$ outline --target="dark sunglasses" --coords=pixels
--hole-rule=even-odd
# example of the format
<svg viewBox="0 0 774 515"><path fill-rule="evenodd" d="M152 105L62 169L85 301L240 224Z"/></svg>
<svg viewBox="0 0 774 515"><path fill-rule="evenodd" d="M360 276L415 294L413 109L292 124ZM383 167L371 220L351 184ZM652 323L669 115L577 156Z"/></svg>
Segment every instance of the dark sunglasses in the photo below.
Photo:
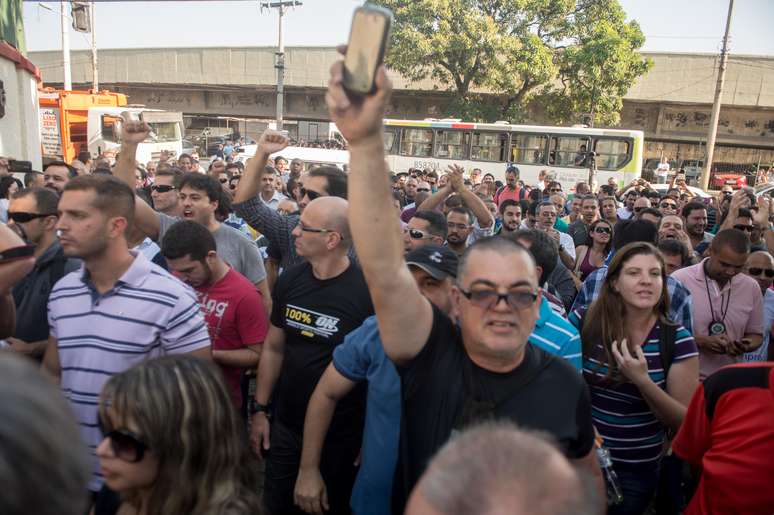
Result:
<svg viewBox="0 0 774 515"><path fill-rule="evenodd" d="M176 189L176 187L169 185L153 185L152 187L151 185L151 190L160 193L165 193Z"/></svg>
<svg viewBox="0 0 774 515"><path fill-rule="evenodd" d="M219 182L225 184L230 179L224 178L219 178Z"/></svg>
<svg viewBox="0 0 774 515"><path fill-rule="evenodd" d="M423 231L415 229L407 228L405 230L404 228L404 233L408 233L411 239L418 240L429 238L433 236L425 234Z"/></svg>
<svg viewBox="0 0 774 515"><path fill-rule="evenodd" d="M766 278L774 278L774 269L753 268L749 268L748 271L749 275L755 276L759 276L765 273Z"/></svg>
<svg viewBox="0 0 774 515"><path fill-rule="evenodd" d="M560 188L553 188L549 189L549 192L555 193L556 192L562 192L562 189Z"/></svg>
<svg viewBox="0 0 774 515"><path fill-rule="evenodd" d="M338 235L338 232L333 230L327 229L321 229L313 228L306 226L300 221L299 220L298 225L302 232L317 233L337 233Z"/></svg>
<svg viewBox="0 0 774 515"><path fill-rule="evenodd" d="M0 252L0 262L10 261L11 260L25 258L29 257L33 255L36 248L36 245L23 245L25 246L12 247Z"/></svg>
<svg viewBox="0 0 774 515"><path fill-rule="evenodd" d="M430 192L430 189L426 188L417 188L416 192Z"/></svg>
<svg viewBox="0 0 774 515"><path fill-rule="evenodd" d="M126 462L135 463L139 462L143 459L147 446L139 436L128 430L124 429L118 429L107 431L100 417L98 423L100 431L104 438L109 439L113 454L118 458Z"/></svg>
<svg viewBox="0 0 774 515"><path fill-rule="evenodd" d="M752 226L738 224L733 226L733 228L742 231L748 232L752 232L755 228Z"/></svg>
<svg viewBox="0 0 774 515"><path fill-rule="evenodd" d="M309 200L311 201L322 196L320 193L302 187L299 191L302 199L304 196L308 196Z"/></svg>
<svg viewBox="0 0 774 515"><path fill-rule="evenodd" d="M495 290L487 289L466 291L460 288L460 292L473 304L484 309L490 309L496 306L501 300L505 300L507 304L510 308L518 310L525 309L533 305L537 298L537 294L532 292L509 292L506 294L500 294Z"/></svg>
<svg viewBox="0 0 774 515"><path fill-rule="evenodd" d="M664 208L676 209L677 207L677 205L672 203L662 203L658 206L663 209Z"/></svg>
<svg viewBox="0 0 774 515"><path fill-rule="evenodd" d="M50 216L57 216L56 213L39 213L17 212L8 212L8 218L16 223L26 223L39 218L44 218Z"/></svg>
<svg viewBox="0 0 774 515"><path fill-rule="evenodd" d="M599 226L595 227L594 232L600 234L611 234L612 230L608 227Z"/></svg>

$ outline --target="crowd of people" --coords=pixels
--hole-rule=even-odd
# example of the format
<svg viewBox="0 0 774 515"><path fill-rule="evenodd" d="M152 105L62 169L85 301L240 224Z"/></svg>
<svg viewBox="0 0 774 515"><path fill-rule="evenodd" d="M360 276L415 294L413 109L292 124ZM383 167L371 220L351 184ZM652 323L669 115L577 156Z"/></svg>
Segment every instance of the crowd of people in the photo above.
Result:
<svg viewBox="0 0 774 515"><path fill-rule="evenodd" d="M389 171L385 160L382 124L392 85L380 68L374 94L354 101L343 89L341 62L334 64L326 100L331 118L348 142L349 173L330 166L304 171L304 162L278 157L291 142L283 132L265 130L250 161L212 160L206 170L188 153L141 165L134 157L150 128L142 121L124 121L118 155L49 163L43 173L30 172L22 183L1 170L0 270L0 474L9 495L0 496L0 514L390 514L771 514L774 510L774 350L769 341L774 317L774 202L730 187L708 201L694 196L681 179L662 194L641 178L627 185L576 183L570 192L545 169L536 184L525 184L516 165L506 168L503 183L478 169Z"/></svg>

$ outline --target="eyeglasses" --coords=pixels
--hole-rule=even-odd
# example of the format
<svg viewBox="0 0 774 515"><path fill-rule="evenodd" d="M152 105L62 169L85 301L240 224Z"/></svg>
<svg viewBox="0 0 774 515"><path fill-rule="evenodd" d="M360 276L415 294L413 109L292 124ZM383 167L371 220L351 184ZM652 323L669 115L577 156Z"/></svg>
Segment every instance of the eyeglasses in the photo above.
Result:
<svg viewBox="0 0 774 515"><path fill-rule="evenodd" d="M228 179L226 178L219 178L219 182L224 184L228 182Z"/></svg>
<svg viewBox="0 0 774 515"><path fill-rule="evenodd" d="M548 192L554 193L558 192L562 192L562 188L552 188L548 190L550 191Z"/></svg>
<svg viewBox="0 0 774 515"><path fill-rule="evenodd" d="M600 234L611 234L612 230L608 227L601 226L597 226L596 228L595 226L594 232Z"/></svg>
<svg viewBox="0 0 774 515"><path fill-rule="evenodd" d="M111 450L116 457L126 462L135 463L142 461L147 447L140 437L127 429L118 429L107 431L100 417L98 425L103 437L110 440Z"/></svg>
<svg viewBox="0 0 774 515"><path fill-rule="evenodd" d="M340 234L336 231L328 229L320 229L308 227L299 220L298 225L298 227L304 232L315 233L321 233L319 234L328 233L335 233Z"/></svg>
<svg viewBox="0 0 774 515"><path fill-rule="evenodd" d="M663 209L669 208L667 209L675 209L677 208L677 204L667 202L663 202L659 204L659 207Z"/></svg>
<svg viewBox="0 0 774 515"><path fill-rule="evenodd" d="M152 187L151 185L151 190L160 193L165 193L176 189L176 187L175 186L167 185L153 185Z"/></svg>
<svg viewBox="0 0 774 515"><path fill-rule="evenodd" d="M323 195L313 190L311 190L301 187L299 191L301 198L308 196L309 200L312 201L322 196Z"/></svg>
<svg viewBox="0 0 774 515"><path fill-rule="evenodd" d="M733 226L733 228L742 231L748 232L752 232L754 228L753 226L738 224Z"/></svg>
<svg viewBox="0 0 774 515"><path fill-rule="evenodd" d="M774 269L768 269L758 268L752 267L754 268L749 268L748 271L749 275L755 276L759 276L765 273L766 278L774 278Z"/></svg>
<svg viewBox="0 0 774 515"><path fill-rule="evenodd" d="M501 294L495 290L489 289L481 289L466 291L458 287L460 291L472 304L485 309L490 309L495 307L501 300L505 300L507 305L511 308L517 310L525 309L533 305L537 297L537 293L520 291Z"/></svg>
<svg viewBox="0 0 774 515"><path fill-rule="evenodd" d="M16 223L26 223L39 218L44 218L50 216L57 216L56 213L39 213L17 212L8 212L8 218Z"/></svg>
<svg viewBox="0 0 774 515"><path fill-rule="evenodd" d="M404 234L408 233L411 239L417 240L426 239L432 238L432 235L429 235L420 230L416 229L408 228L404 228Z"/></svg>
<svg viewBox="0 0 774 515"><path fill-rule="evenodd" d="M419 192L430 192L430 189L426 188L417 188L416 191Z"/></svg>

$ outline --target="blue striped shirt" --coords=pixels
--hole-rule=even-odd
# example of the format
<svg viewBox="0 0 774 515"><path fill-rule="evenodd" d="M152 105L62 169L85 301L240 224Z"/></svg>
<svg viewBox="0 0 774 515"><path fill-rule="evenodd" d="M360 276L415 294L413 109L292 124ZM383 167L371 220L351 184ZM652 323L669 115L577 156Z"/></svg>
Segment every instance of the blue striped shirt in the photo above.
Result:
<svg viewBox="0 0 774 515"><path fill-rule="evenodd" d="M102 437L97 426L97 410L100 391L111 375L122 372L143 361L166 354L190 352L210 345L207 329L194 291L137 252L132 252L135 260L110 291L100 295L95 289L84 266L62 278L53 288L48 303L48 317L51 337L56 338L61 369L61 390L68 400L81 427L82 438L92 453L94 475L89 485L90 490L98 491L103 481L94 452Z"/></svg>
<svg viewBox="0 0 774 515"><path fill-rule="evenodd" d="M580 337L577 329L567 320L553 310L547 298L543 294L541 302L539 318L528 340L533 344L552 354L560 356L566 360L580 372L582 366Z"/></svg>

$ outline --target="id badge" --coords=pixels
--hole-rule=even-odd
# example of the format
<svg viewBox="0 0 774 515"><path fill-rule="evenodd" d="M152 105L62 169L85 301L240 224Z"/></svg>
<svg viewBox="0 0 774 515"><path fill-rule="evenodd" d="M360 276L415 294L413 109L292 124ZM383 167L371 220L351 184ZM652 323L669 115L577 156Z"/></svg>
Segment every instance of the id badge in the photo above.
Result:
<svg viewBox="0 0 774 515"><path fill-rule="evenodd" d="M714 321L710 323L709 330L709 335L714 336L724 334L726 334L726 327L724 323L719 321Z"/></svg>

